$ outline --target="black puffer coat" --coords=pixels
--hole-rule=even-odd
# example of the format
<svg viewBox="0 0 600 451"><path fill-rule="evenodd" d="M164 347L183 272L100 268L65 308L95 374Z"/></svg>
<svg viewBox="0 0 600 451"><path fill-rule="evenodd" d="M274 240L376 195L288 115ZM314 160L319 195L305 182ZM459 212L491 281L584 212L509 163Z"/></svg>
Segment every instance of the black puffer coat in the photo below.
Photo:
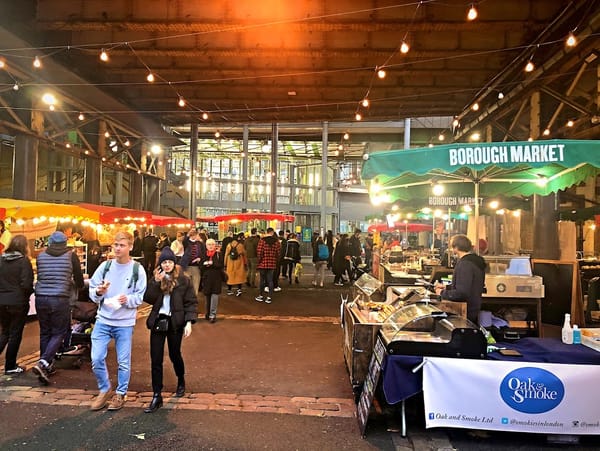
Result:
<svg viewBox="0 0 600 451"><path fill-rule="evenodd" d="M180 274L177 280L177 284L171 293L170 301L171 317L171 326L172 330L177 330L182 329L187 321L196 322L198 311L198 301L190 280L180 268ZM161 290L160 283L155 281L153 276L148 284L144 297L144 301L152 305L152 309L146 321L146 325L150 330L155 322L163 303L164 294Z"/></svg>
<svg viewBox="0 0 600 451"><path fill-rule="evenodd" d="M33 272L32 265L28 257L16 251L2 254L0 258L0 305L19 305L28 304L30 296L33 292Z"/></svg>

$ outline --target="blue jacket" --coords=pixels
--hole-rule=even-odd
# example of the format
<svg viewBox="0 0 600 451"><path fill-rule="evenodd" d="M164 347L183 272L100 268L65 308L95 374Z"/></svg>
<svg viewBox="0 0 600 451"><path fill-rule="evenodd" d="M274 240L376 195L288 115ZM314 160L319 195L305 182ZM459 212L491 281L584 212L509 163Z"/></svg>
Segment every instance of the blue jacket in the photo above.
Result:
<svg viewBox="0 0 600 451"><path fill-rule="evenodd" d="M65 244L51 244L45 251L38 255L37 260L37 280L35 288L36 296L46 296L71 298L74 286L79 289L83 288L84 284L83 275L81 269L81 264L76 254L70 251Z"/></svg>

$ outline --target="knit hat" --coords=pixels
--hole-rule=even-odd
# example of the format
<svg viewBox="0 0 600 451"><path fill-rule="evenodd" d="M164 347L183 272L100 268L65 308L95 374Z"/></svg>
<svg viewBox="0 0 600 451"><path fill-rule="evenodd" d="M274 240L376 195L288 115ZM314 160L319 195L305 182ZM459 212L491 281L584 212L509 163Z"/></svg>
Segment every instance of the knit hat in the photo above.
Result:
<svg viewBox="0 0 600 451"><path fill-rule="evenodd" d="M49 245L56 244L62 244L67 242L67 237L63 232L59 231L54 231L50 236L48 241Z"/></svg>
<svg viewBox="0 0 600 451"><path fill-rule="evenodd" d="M175 264L176 260L176 257L174 253L171 249L171 248L167 246L162 249L162 250L158 260L158 261L159 266L163 261L169 260L174 262Z"/></svg>

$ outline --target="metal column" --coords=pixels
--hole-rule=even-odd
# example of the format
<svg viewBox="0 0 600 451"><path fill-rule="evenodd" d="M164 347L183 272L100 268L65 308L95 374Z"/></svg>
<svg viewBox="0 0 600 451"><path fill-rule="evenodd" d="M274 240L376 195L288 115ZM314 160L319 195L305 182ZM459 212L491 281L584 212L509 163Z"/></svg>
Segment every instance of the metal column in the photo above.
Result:
<svg viewBox="0 0 600 451"><path fill-rule="evenodd" d="M196 187L198 159L198 123L192 123L191 126L190 155L190 183L189 206L189 218L195 221L197 216L196 196L197 197Z"/></svg>
<svg viewBox="0 0 600 451"><path fill-rule="evenodd" d="M404 121L404 149L410 149L411 135L411 119L409 118L405 118Z"/></svg>
<svg viewBox="0 0 600 451"><path fill-rule="evenodd" d="M278 170L278 124L273 122L272 127L272 135L271 158L271 174L267 175L270 177L270 213L277 213L277 196L278 176L277 178Z"/></svg>
<svg viewBox="0 0 600 451"><path fill-rule="evenodd" d="M328 121L323 122L322 137L322 151L321 174L321 198L320 221L322 235L327 229L327 203L328 173L327 169L328 153Z"/></svg>
<svg viewBox="0 0 600 451"><path fill-rule="evenodd" d="M249 191L248 184L248 173L249 151L249 129L248 125L243 125L243 133L242 150L243 154L242 163L242 176L241 180L242 192L242 212L246 212L248 207L248 195Z"/></svg>

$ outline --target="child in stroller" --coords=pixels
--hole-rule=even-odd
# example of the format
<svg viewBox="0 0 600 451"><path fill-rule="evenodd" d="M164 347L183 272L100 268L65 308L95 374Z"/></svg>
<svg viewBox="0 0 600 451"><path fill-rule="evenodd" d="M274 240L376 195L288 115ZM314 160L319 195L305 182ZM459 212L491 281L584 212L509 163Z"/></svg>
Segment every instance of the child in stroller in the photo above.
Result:
<svg viewBox="0 0 600 451"><path fill-rule="evenodd" d="M90 301L80 300L75 303L72 309L71 318L71 327L67 334L64 341L63 348L56 355L56 360L72 359L71 366L75 368L80 368L85 360L90 361L91 337L91 333L95 319L97 309L97 305Z"/></svg>

